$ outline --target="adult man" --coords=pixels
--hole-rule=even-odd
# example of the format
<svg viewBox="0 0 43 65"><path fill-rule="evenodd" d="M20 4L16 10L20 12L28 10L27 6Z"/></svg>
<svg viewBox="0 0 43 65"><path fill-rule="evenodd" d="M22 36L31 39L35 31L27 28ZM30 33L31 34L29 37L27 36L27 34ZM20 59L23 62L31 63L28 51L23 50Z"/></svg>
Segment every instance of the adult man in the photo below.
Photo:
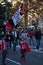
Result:
<svg viewBox="0 0 43 65"><path fill-rule="evenodd" d="M41 38L41 30L38 28L35 32L35 36L37 45L36 48L39 49L40 42Z"/></svg>

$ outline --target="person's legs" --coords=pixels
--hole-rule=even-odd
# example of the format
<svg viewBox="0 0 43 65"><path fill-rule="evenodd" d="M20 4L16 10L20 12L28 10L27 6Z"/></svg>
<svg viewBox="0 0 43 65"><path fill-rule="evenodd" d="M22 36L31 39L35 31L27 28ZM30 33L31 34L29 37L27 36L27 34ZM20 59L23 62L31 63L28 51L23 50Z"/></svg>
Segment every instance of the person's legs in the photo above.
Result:
<svg viewBox="0 0 43 65"><path fill-rule="evenodd" d="M8 47L10 47L10 42L8 40L7 43Z"/></svg>
<svg viewBox="0 0 43 65"><path fill-rule="evenodd" d="M25 60L25 48L23 51L23 57Z"/></svg>
<svg viewBox="0 0 43 65"><path fill-rule="evenodd" d="M39 41L39 46L40 44L40 39Z"/></svg>
<svg viewBox="0 0 43 65"><path fill-rule="evenodd" d="M41 41L37 40L36 41L37 45L36 48L39 49L39 42Z"/></svg>
<svg viewBox="0 0 43 65"><path fill-rule="evenodd" d="M5 62L7 54L6 50L5 52L4 50L2 53L2 65L6 65Z"/></svg>
<svg viewBox="0 0 43 65"><path fill-rule="evenodd" d="M34 46L34 42L33 37L31 39Z"/></svg>
<svg viewBox="0 0 43 65"><path fill-rule="evenodd" d="M10 45L10 49L11 47L11 41L9 41Z"/></svg>
<svg viewBox="0 0 43 65"><path fill-rule="evenodd" d="M29 40L30 46L31 44L31 36Z"/></svg>
<svg viewBox="0 0 43 65"><path fill-rule="evenodd" d="M13 50L16 54L16 41L14 41L13 46Z"/></svg>
<svg viewBox="0 0 43 65"><path fill-rule="evenodd" d="M5 60L4 51L2 51L2 52L2 65L4 65L5 61L4 58Z"/></svg>
<svg viewBox="0 0 43 65"><path fill-rule="evenodd" d="M21 58L22 61L26 62L25 53L25 49L22 49L22 53Z"/></svg>
<svg viewBox="0 0 43 65"><path fill-rule="evenodd" d="M22 52L21 58L25 59L25 56L24 49L21 50Z"/></svg>

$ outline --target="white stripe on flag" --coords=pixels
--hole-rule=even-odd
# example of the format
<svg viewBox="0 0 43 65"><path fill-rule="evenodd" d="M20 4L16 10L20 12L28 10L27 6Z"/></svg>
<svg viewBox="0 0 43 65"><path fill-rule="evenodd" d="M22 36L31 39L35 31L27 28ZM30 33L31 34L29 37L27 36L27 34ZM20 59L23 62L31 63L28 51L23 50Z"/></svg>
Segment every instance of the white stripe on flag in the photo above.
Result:
<svg viewBox="0 0 43 65"><path fill-rule="evenodd" d="M13 22L15 26L17 25L20 20L22 16L20 14L20 8L21 10L20 6L19 8L16 12L12 17Z"/></svg>

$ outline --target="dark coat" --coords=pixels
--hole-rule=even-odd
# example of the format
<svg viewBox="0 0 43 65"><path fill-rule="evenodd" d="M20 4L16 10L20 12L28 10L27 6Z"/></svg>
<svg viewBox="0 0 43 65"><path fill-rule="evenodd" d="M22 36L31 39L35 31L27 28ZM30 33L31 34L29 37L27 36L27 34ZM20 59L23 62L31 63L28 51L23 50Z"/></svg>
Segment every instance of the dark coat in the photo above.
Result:
<svg viewBox="0 0 43 65"><path fill-rule="evenodd" d="M36 31L35 34L35 38L38 40L42 39L41 38L41 31Z"/></svg>
<svg viewBox="0 0 43 65"><path fill-rule="evenodd" d="M6 41L12 41L12 35L6 35Z"/></svg>

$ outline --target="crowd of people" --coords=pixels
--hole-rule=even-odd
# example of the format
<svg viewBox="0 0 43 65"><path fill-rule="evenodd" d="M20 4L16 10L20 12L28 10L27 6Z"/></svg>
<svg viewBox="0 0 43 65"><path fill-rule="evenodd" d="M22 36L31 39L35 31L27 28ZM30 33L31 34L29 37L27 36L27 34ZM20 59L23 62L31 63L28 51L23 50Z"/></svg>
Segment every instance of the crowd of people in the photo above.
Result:
<svg viewBox="0 0 43 65"><path fill-rule="evenodd" d="M18 45L19 43L21 52L21 58L19 59L26 62L25 56L25 52L30 52L31 51L29 47L29 45L30 44L31 46L32 42L34 46L34 41L33 37L35 37L36 41L36 47L39 51L40 42L41 38L41 31L38 27L35 31L34 33L31 29L29 32L23 30L19 31L20 30L15 29L11 31L7 30L8 31L2 31L1 37L0 38L0 42L1 42L3 43L1 44L0 45L0 50L2 50L2 65L6 65L5 62L7 54L8 49L11 48L12 48L12 44L13 46L13 52L16 53L16 45ZM29 39L29 44L28 43L28 42L26 41L28 37ZM24 34L25 34L25 35L24 36ZM1 41L1 40L2 40L3 41Z"/></svg>

